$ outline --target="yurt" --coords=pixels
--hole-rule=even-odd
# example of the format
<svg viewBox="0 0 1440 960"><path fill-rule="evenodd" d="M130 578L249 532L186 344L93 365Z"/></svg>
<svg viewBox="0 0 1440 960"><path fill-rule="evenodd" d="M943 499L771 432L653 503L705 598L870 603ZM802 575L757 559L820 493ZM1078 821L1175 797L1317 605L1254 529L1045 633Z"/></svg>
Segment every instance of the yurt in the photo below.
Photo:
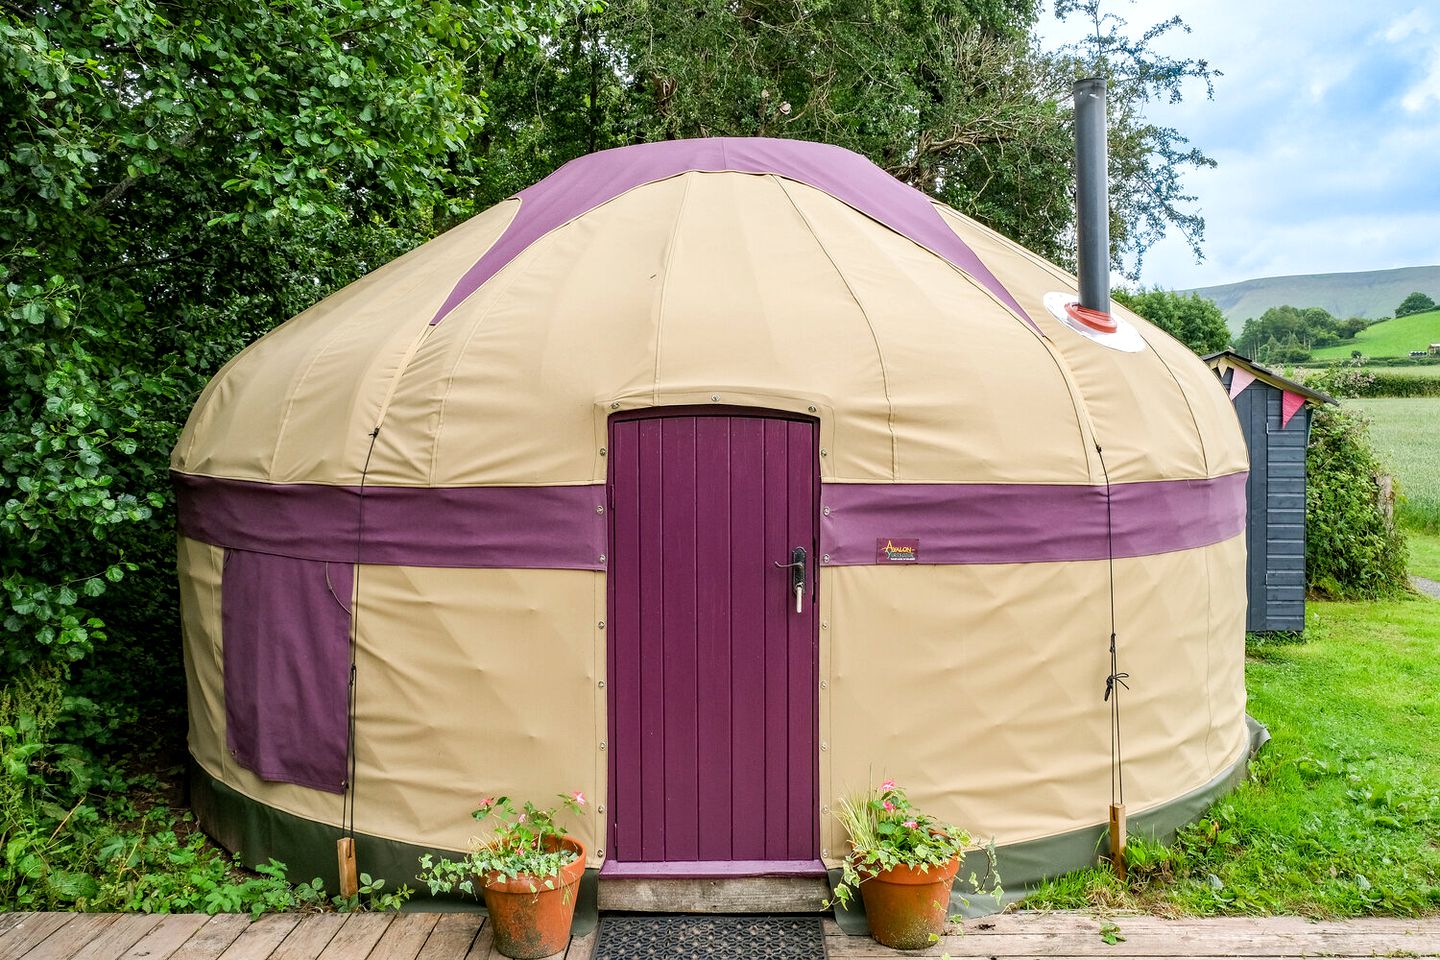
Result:
<svg viewBox="0 0 1440 960"><path fill-rule="evenodd" d="M412 885L419 852L465 850L480 797L499 794L540 802L580 790L590 802L568 826L586 845L603 897L607 878L822 877L846 856L836 800L887 777L899 781L917 805L994 843L1007 889L1096 860L1118 786L1135 832L1173 830L1243 772L1250 745L1243 686L1246 450L1234 411L1211 371L1181 344L1122 307L1098 318L1076 305L1077 278L835 146L771 139L708 139L639 145L588 155L307 309L231 359L200 396L173 454L195 807L202 827L252 864L276 857L298 877L335 877L335 839L353 831L364 872Z"/></svg>

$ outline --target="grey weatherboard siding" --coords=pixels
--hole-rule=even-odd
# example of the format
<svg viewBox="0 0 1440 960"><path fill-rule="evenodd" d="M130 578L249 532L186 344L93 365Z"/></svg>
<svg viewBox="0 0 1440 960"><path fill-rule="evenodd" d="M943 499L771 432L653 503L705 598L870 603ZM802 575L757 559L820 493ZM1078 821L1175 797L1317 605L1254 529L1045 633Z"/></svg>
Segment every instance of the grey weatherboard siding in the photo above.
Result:
<svg viewBox="0 0 1440 960"><path fill-rule="evenodd" d="M1250 453L1251 464L1247 487L1247 584L1249 601L1246 628L1249 632L1299 631L1305 626L1305 537L1306 456L1312 411L1309 403L1298 409L1287 426L1281 428L1281 390L1256 378L1233 401ZM1226 372L1222 379L1228 390L1234 370Z"/></svg>

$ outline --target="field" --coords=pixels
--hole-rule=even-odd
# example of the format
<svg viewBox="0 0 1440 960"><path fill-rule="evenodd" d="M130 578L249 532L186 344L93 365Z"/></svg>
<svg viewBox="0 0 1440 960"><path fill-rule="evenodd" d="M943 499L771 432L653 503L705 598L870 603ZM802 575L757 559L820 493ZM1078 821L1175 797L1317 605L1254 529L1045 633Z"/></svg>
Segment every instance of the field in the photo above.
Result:
<svg viewBox="0 0 1440 960"><path fill-rule="evenodd" d="M1345 406L1361 410L1372 418L1371 436L1378 453L1397 478L1406 501L1401 506L1401 518L1408 524L1440 533L1440 398L1402 398L1346 399Z"/></svg>
<svg viewBox="0 0 1440 960"><path fill-rule="evenodd" d="M1440 534L1425 533L1414 529L1407 531L1407 539L1410 557L1408 567L1411 574L1440 582Z"/></svg>
<svg viewBox="0 0 1440 960"><path fill-rule="evenodd" d="M1348 358L1357 349L1366 356L1377 357L1407 356L1412 350L1426 350L1428 344L1440 342L1440 311L1429 312L1383 321L1361 331L1352 342L1315 349L1312 354L1313 360L1336 360Z"/></svg>
<svg viewBox="0 0 1440 960"><path fill-rule="evenodd" d="M1440 364L1414 364L1416 365L1378 366L1368 366L1359 368L1361 372L1377 375L1405 377L1424 377L1440 379Z"/></svg>

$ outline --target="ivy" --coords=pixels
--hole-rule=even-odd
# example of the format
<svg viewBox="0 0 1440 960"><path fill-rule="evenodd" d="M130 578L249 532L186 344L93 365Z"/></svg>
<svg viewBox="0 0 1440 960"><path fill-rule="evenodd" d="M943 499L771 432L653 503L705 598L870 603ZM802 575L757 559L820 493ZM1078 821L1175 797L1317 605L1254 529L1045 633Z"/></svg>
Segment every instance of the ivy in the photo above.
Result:
<svg viewBox="0 0 1440 960"><path fill-rule="evenodd" d="M225 359L270 327L469 213L483 178L476 144L487 121L488 102L476 64L534 45L579 3L557 0L502 5L472 0L299 0L293 3L96 0L72 4L6 3L0 11L0 462L0 683L28 664L80 661L119 624L127 647L155 635L174 643L173 523L166 467L170 448L200 387Z"/></svg>

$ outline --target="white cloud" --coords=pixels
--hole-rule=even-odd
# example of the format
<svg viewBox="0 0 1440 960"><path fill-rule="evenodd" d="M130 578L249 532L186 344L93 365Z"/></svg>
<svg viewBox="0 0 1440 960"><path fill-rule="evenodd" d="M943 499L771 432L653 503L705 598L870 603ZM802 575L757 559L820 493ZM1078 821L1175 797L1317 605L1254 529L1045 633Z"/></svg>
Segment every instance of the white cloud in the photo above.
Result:
<svg viewBox="0 0 1440 960"><path fill-rule="evenodd" d="M1157 5L1107 0L1107 5L1131 21L1133 35L1173 12L1193 27L1192 34L1167 34L1156 45L1171 56L1203 58L1225 74L1216 80L1214 101L1192 87L1181 105L1155 104L1149 111L1152 121L1174 127L1220 163L1217 169L1194 171L1186 175L1186 192L1195 194L1206 221L1205 261L1197 266L1180 235L1164 239L1146 257L1143 281L1173 287L1204 286L1264 276L1440 264L1440 186L1433 174L1440 151L1440 32L1425 8L1389 0L1283 0L1258 4L1250 0L1168 0L1162 15ZM1039 29L1052 46L1065 40L1068 27L1048 20Z"/></svg>
<svg viewBox="0 0 1440 960"><path fill-rule="evenodd" d="M1392 21L1385 29L1383 33L1384 39L1392 43L1396 43L1405 39L1414 33L1428 33L1431 25L1429 15L1421 8L1417 7Z"/></svg>
<svg viewBox="0 0 1440 960"><path fill-rule="evenodd" d="M1440 42L1430 48L1428 68L1423 78L1407 90L1399 102L1407 113L1415 114L1423 112L1427 106L1433 103L1440 107Z"/></svg>

